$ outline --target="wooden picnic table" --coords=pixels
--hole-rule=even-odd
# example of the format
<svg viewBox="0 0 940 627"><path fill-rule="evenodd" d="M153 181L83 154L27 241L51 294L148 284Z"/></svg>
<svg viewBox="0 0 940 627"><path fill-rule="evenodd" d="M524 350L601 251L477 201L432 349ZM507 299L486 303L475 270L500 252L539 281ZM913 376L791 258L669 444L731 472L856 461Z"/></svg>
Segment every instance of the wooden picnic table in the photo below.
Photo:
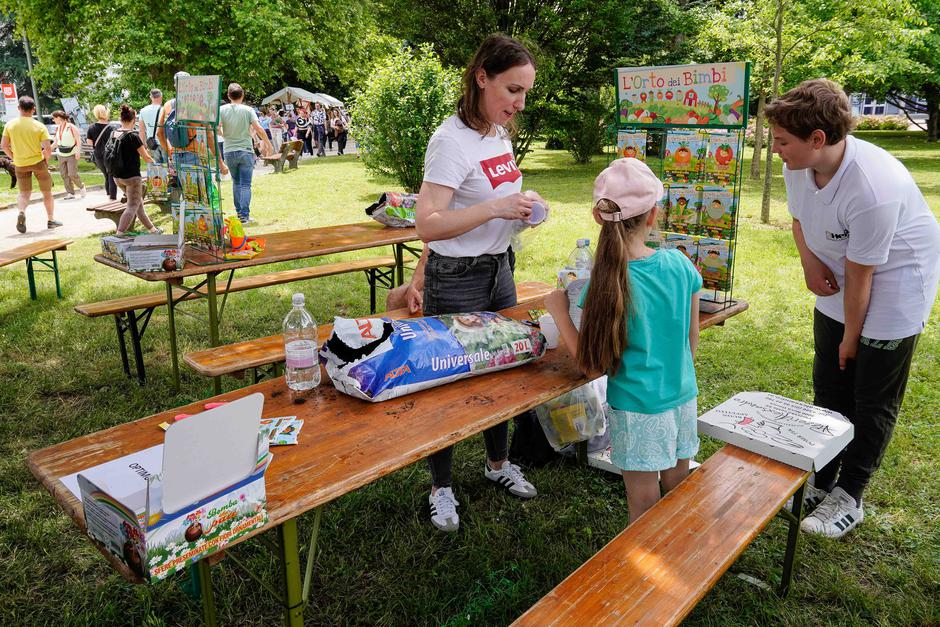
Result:
<svg viewBox="0 0 940 627"><path fill-rule="evenodd" d="M0 267L15 263L19 261L26 261L29 292L31 300L37 300L35 281L35 271L54 272L57 297L62 298L56 252L65 250L74 241L65 239L52 239L35 241L15 248L0 252ZM51 253L51 257L47 258L39 257L46 253Z"/></svg>
<svg viewBox="0 0 940 627"><path fill-rule="evenodd" d="M584 384L588 381L578 370L568 352L561 346L532 363L500 372L470 378L379 403L370 403L337 392L324 372L323 382L304 404L292 404L283 376L62 443L30 454L27 465L83 533L86 529L81 502L65 486L59 478L162 443L165 433L157 426L180 413L197 414L207 402L235 400L256 392L265 394L264 417L295 415L313 428L304 429L297 445L274 448L274 458L266 474L268 525L241 538L237 542L271 529L276 529L280 542L284 584L283 598L287 625L301 625L322 508L327 503L469 437ZM316 509L307 563L307 573L302 586L296 517ZM208 623L215 619L208 559L198 563L202 585L204 611ZM117 570L130 582L142 582L121 560L91 540ZM542 298L501 311L514 319L527 319L530 309L544 307ZM703 327L719 324L733 313L726 311L724 315L702 314Z"/></svg>
<svg viewBox="0 0 940 627"><path fill-rule="evenodd" d="M404 273L404 251L420 256L420 250L406 245L419 239L415 227L401 228L388 227L374 221L360 223L322 227L257 235L265 239L265 250L255 258L233 261L221 261L205 252L190 248L185 249L183 268L172 272L131 272L122 264L102 255L95 255L95 261L146 281L166 283L170 343L170 353L174 385L178 391L180 382L175 314L175 306L184 296L188 299L206 298L208 304L209 346L219 346L219 321L227 291L220 308L217 302L217 276L227 271L230 284L235 270L382 246L392 245L396 261L396 284L402 284ZM206 277L194 285L186 286L184 281L192 277ZM214 382L216 392L220 391L220 382L217 378Z"/></svg>
<svg viewBox="0 0 940 627"><path fill-rule="evenodd" d="M161 443L165 434L157 425L180 413L199 413L206 402L237 399L258 391L265 395L264 417L294 415L308 422L297 445L273 448L274 458L265 475L269 524L238 541L275 528L281 540L287 625L300 625L306 593L302 591L296 517L317 508L316 530L323 505L425 457L586 383L564 348L548 351L542 359L513 369L475 377L379 403L369 403L338 392L327 378L304 404L291 404L283 376L75 439L30 454L27 465L81 530L86 533L82 504L62 483L59 478ZM128 581L140 583L141 579L97 542L91 541ZM210 586L203 586L203 600L207 621L215 614ZM502 312L521 320L535 304L529 303ZM207 580L207 559L199 562L201 579Z"/></svg>

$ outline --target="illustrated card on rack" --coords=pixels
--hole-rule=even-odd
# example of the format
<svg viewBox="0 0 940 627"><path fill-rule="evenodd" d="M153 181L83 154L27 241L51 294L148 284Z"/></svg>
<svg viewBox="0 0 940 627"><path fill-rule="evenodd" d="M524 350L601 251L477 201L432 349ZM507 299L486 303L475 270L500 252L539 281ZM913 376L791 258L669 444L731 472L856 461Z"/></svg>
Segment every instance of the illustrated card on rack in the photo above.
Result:
<svg viewBox="0 0 940 627"><path fill-rule="evenodd" d="M698 181L699 177L701 161L707 149L706 145L701 134L697 131L670 131L666 135L666 146L663 165L664 177L666 181L681 183L693 183Z"/></svg>
<svg viewBox="0 0 940 627"><path fill-rule="evenodd" d="M706 178L711 182L732 187L737 169L738 155L736 154L738 143L738 134L725 131L711 131L708 135L708 152L705 166Z"/></svg>
<svg viewBox="0 0 940 627"><path fill-rule="evenodd" d="M636 158L642 161L646 161L646 153L647 137L645 132L639 132L619 131L617 141L617 157Z"/></svg>
<svg viewBox="0 0 940 627"><path fill-rule="evenodd" d="M703 188L702 195L702 205L700 213L700 223L702 230L711 235L730 238L734 216L736 210L733 190L718 186L708 186Z"/></svg>
<svg viewBox="0 0 940 627"><path fill-rule="evenodd" d="M694 186L685 184L669 184L669 194L668 229L683 233L693 233L699 225L700 194Z"/></svg>
<svg viewBox="0 0 940 627"><path fill-rule="evenodd" d="M698 241L698 262L703 278L703 286L708 289L727 290L730 286L730 273L733 256L733 252L730 241L722 239L702 237Z"/></svg>

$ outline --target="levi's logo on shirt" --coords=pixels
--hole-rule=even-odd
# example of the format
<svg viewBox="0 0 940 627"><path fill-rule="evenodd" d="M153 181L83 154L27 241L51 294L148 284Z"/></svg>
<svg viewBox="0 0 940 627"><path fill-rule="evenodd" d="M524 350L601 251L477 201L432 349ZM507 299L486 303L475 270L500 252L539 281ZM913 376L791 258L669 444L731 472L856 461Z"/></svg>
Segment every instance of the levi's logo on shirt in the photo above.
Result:
<svg viewBox="0 0 940 627"><path fill-rule="evenodd" d="M503 183L514 182L522 176L510 151L502 155L479 161L483 171L489 180L494 190Z"/></svg>

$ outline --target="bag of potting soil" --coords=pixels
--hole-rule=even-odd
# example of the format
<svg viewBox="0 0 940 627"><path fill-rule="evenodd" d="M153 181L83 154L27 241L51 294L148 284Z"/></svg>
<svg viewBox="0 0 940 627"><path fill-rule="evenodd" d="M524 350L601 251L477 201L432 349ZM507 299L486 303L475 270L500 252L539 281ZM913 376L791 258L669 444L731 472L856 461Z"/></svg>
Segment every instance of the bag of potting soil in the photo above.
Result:
<svg viewBox="0 0 940 627"><path fill-rule="evenodd" d="M366 208L366 214L383 224L393 227L410 227L415 225L415 207L417 194L412 194L400 192L385 192L380 197L378 201Z"/></svg>
<svg viewBox="0 0 940 627"><path fill-rule="evenodd" d="M336 389L355 397L374 402L386 400L467 377L514 367L541 357L546 349L546 340L539 330L493 312L476 312L399 320L380 318L352 319L335 317L332 336L323 344L320 354Z"/></svg>

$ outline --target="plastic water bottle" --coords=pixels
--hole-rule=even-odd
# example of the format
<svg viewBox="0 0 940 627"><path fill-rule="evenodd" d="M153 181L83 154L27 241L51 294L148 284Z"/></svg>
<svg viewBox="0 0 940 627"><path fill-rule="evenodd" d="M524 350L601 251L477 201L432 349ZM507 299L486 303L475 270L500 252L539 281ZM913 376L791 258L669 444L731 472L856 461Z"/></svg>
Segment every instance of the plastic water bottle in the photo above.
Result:
<svg viewBox="0 0 940 627"><path fill-rule="evenodd" d="M293 307L284 320L283 329L286 363L285 373L287 386L294 393L304 393L320 384L320 372L317 347L317 327L312 315L305 309L305 296L301 293L295 293L292 298Z"/></svg>
<svg viewBox="0 0 940 627"><path fill-rule="evenodd" d="M567 267L575 270L578 274L578 278L588 278L593 265L594 258L593 253L590 247L590 240L586 238L582 238L577 240L576 248L569 254Z"/></svg>
<svg viewBox="0 0 940 627"><path fill-rule="evenodd" d="M558 279L557 283L558 287L566 289L574 282L580 282L582 285L590 276L591 271L593 267L593 253L590 248L590 240L586 238L577 239L577 246L569 255L566 266L558 273Z"/></svg>

